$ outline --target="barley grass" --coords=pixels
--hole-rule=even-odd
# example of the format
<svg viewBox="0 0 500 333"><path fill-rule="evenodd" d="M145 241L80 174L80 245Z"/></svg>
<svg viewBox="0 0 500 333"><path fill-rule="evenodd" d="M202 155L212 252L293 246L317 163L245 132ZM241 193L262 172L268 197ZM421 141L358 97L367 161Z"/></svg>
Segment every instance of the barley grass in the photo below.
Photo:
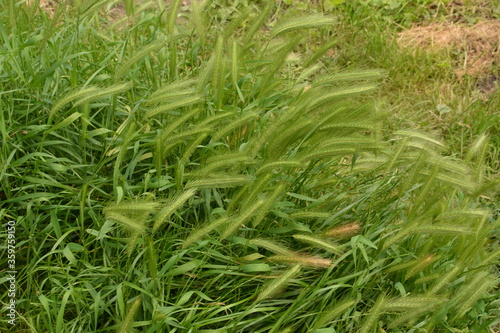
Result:
<svg viewBox="0 0 500 333"><path fill-rule="evenodd" d="M458 5L436 6L420 0L394 3L395 9L375 1L318 2L282 1L184 1L121 2L105 1L46 2L0 2L0 137L1 223L5 242L14 238L6 231L15 222L16 326L8 322L9 289L2 289L1 332L105 332L377 332L444 331L485 332L498 326L498 177L498 97L472 94L484 82L471 78L456 79L451 68L455 54L414 54L396 45L398 29L441 17ZM4 273L10 269L8 242L0 246L0 263Z"/></svg>

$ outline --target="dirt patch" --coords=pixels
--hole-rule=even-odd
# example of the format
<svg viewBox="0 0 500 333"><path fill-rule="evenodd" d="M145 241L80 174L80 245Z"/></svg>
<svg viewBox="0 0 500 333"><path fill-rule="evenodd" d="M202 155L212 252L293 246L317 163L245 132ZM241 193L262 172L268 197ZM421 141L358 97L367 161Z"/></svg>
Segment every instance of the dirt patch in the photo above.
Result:
<svg viewBox="0 0 500 333"><path fill-rule="evenodd" d="M455 74L460 78L467 74L476 77L487 77L492 75L492 68L500 63L500 54L499 50L500 40L500 21L491 20L482 22L469 27L455 24L432 24L425 26L417 27L401 32L398 37L398 43L403 46L417 48L427 50L450 50L456 61L456 65Z"/></svg>

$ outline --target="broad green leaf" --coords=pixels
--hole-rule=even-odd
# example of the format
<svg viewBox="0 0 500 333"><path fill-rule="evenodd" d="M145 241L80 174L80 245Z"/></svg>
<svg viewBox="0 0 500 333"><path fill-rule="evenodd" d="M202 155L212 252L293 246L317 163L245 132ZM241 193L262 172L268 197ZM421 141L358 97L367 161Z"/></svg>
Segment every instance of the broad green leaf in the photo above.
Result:
<svg viewBox="0 0 500 333"><path fill-rule="evenodd" d="M241 266L241 270L246 273L261 272L267 272L272 270L268 264L248 264L246 265Z"/></svg>

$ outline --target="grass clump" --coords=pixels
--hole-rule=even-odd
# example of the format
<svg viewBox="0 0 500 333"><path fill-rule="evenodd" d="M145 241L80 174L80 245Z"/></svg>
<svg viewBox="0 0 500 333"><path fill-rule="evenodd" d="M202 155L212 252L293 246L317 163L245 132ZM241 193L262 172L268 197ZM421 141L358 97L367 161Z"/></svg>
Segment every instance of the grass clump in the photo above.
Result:
<svg viewBox="0 0 500 333"><path fill-rule="evenodd" d="M384 116L373 102L384 71L336 71L322 61L326 47L313 53L301 52L314 30L328 37L335 19L323 14L278 18L280 9L272 4L221 7L219 1L197 3L184 13L180 1L173 1L167 11L150 4L140 12L127 0L123 29L101 15L116 3L103 1L59 7L53 17L25 3L2 5L1 81L3 86L1 130L4 139L1 153L2 219L16 221L17 236L17 331L104 331L335 332L404 331L416 326L429 331L453 328L482 330L495 322L493 316L462 316L480 308L493 312L498 252L492 251L491 236L498 224L493 215L480 204L479 196L494 183L485 174L486 136L476 142L465 160L445 156L441 140L415 130L383 133ZM5 331L13 328L3 318L0 325ZM5 268L7 255L4 249L1 259ZM20 19L10 21L15 9Z"/></svg>

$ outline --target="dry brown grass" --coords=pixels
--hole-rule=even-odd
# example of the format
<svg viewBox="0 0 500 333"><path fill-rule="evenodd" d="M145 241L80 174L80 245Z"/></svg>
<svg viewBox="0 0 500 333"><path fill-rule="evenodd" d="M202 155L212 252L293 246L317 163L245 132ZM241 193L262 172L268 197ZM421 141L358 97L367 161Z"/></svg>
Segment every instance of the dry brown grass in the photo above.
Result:
<svg viewBox="0 0 500 333"><path fill-rule="evenodd" d="M401 46L429 50L450 50L454 57L456 67L454 71L459 78L463 77L465 74L477 77L484 77L490 75L494 65L498 64L500 59L499 44L500 46L500 21L489 20L481 22L470 27L454 24L437 24L435 23L424 26L416 27L399 33L398 42Z"/></svg>

